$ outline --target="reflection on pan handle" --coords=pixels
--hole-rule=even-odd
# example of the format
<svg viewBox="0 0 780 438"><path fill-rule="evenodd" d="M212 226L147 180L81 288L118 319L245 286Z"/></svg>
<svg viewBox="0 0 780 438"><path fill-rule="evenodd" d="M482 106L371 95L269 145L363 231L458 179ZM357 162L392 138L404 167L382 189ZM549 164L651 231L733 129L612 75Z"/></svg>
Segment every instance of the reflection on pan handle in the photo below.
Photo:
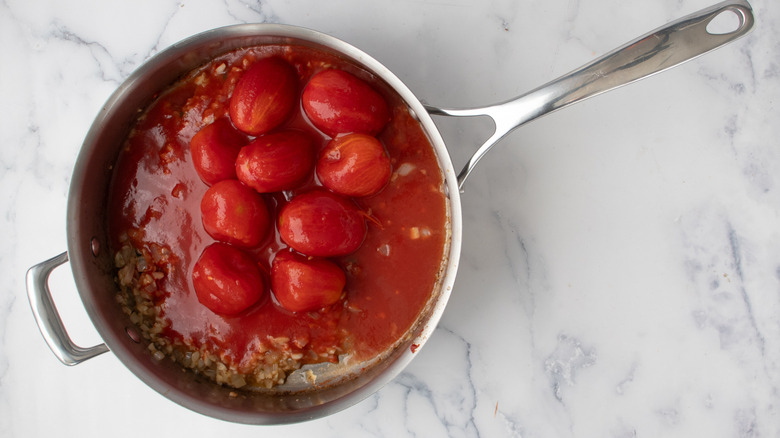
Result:
<svg viewBox="0 0 780 438"><path fill-rule="evenodd" d="M503 103L480 108L466 109L444 109L426 106L431 115L464 116L489 116L495 124L495 131L473 155L458 176L459 189L463 190L463 183L479 160L502 138L516 128L535 119L577 102L650 76L690 60L733 41L748 33L753 28L754 20L751 6L745 0L729 0L702 10L670 23L612 51L588 64L525 94ZM734 15L737 19L735 25L725 31L717 28Z"/></svg>
<svg viewBox="0 0 780 438"><path fill-rule="evenodd" d="M29 301L36 321L45 340L53 352L62 363L71 366L92 358L110 350L104 343L88 348L83 348L77 345L71 340L66 331L52 299L48 284L49 276L54 269L68 261L68 254L65 252L57 256L34 266L29 269L26 276L26 283Z"/></svg>

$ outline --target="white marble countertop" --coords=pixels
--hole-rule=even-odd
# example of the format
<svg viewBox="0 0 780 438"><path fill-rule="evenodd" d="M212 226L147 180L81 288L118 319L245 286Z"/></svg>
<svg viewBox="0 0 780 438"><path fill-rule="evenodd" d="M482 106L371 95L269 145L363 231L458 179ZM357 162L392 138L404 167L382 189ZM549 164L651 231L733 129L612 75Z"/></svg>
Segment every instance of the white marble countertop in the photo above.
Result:
<svg viewBox="0 0 780 438"><path fill-rule="evenodd" d="M0 3L0 222L2 229L0 308L0 437L69 436L227 436L362 436L487 437L780 437L780 91L780 7L771 0L752 0L757 19L755 30L745 38L673 70L545 117L512 133L482 161L467 182L462 196L464 227L463 254L453 294L437 330L409 367L394 381L363 402L327 418L289 426L250 426L221 422L184 409L145 386L110 353L71 368L60 364L45 344L32 318L25 292L24 273L31 266L66 250L65 214L68 185L81 142L106 97L144 60L183 38L214 27L243 22L276 22L310 27L346 40L386 64L423 100L440 106L467 107L502 101L540 85L656 27L710 5L708 0L481 1L473 0L365 2L356 0L174 1L7 0ZM100 342L81 304L68 268L55 270L51 288L70 333L82 346ZM489 131L481 122L436 119L458 166Z"/></svg>

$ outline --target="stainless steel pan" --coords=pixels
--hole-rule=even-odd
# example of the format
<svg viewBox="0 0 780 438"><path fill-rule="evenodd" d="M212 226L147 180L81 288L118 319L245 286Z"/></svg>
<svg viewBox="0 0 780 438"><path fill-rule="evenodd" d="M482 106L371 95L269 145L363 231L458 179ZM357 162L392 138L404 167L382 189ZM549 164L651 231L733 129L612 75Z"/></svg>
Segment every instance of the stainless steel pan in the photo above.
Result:
<svg viewBox="0 0 780 438"><path fill-rule="evenodd" d="M360 50L340 40L311 30L284 25L250 24L224 27L191 37L159 53L134 72L109 99L98 115L84 141L73 172L67 207L67 252L32 267L27 274L27 289L33 312L45 340L59 359L67 365L73 365L110 350L141 380L176 403L203 414L229 421L256 424L273 424L299 422L331 414L357 403L379 389L403 370L416 354L412 344L422 347L440 319L454 284L461 246L461 215L460 192L467 177L486 152L510 131L541 116L587 98L665 70L739 38L751 30L754 21L750 5L742 0L735 0L718 4L676 21L631 42L575 71L508 102L475 109L442 109L425 105L387 68ZM419 324L402 345L365 370L356 372L333 385L299 393L257 393L236 395L233 391L183 371L170 361L158 361L151 356L114 300L114 269L108 249L105 217L108 186L119 150L138 109L147 105L156 93L187 72L215 56L237 48L265 44L299 44L332 52L374 74L397 92L417 117L435 150L444 178L449 204L450 239L444 264L446 268L439 287L434 293L435 301L419 318ZM48 285L51 270L68 261L71 267L79 293L88 314L105 344L87 348L78 347L69 339L52 300ZM446 148L430 114L453 116L490 116L495 124L495 131L476 152L460 172L456 172ZM736 18L733 28L713 33L711 22L724 13ZM316 372L326 374L333 371L324 366Z"/></svg>

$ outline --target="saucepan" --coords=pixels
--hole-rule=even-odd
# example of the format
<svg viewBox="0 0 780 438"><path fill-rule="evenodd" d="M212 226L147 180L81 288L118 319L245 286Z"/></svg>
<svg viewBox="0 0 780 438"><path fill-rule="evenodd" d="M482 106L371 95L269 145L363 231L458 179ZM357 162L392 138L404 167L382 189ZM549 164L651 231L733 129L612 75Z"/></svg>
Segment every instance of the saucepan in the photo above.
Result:
<svg viewBox="0 0 780 438"><path fill-rule="evenodd" d="M138 378L169 399L198 413L233 422L256 424L294 423L325 416L352 406L367 397L397 376L410 362L434 330L443 313L455 281L461 247L461 213L460 194L467 177L488 150L511 131L532 120L582 100L663 71L737 39L749 32L755 23L750 5L742 0L731 0L705 9L671 23L641 37L560 78L507 102L474 109L443 109L424 104L390 70L364 52L343 41L309 29L277 24L248 24L223 27L193 36L159 53L131 74L107 101L88 132L76 162L69 191L67 209L67 251L28 269L27 290L33 313L46 342L62 362L71 366L110 350ZM448 203L449 233L440 281L433 292L433 304L427 307L403 343L376 363L335 384L298 392L253 393L236 396L236 392L186 372L174 364L154 359L114 300L115 270L108 246L106 225L107 193L119 151L139 108L145 107L159 92L182 75L214 57L237 48L268 44L294 44L316 48L336 55L364 69L393 89L403 100L422 127L437 155ZM48 279L53 269L69 261L84 308L105 344L82 349L69 338L52 299ZM431 116L491 117L496 129L459 172L454 168L447 149ZM714 25L725 15L733 20L729 29L721 29Z"/></svg>

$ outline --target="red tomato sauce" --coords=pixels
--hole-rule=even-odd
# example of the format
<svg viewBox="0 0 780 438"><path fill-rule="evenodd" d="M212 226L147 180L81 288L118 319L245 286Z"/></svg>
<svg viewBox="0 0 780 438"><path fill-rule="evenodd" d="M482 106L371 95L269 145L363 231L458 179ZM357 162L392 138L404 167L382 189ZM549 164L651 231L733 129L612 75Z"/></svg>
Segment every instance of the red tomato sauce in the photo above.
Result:
<svg viewBox="0 0 780 438"><path fill-rule="evenodd" d="M274 228L259 247L250 250L264 273L267 288L260 302L241 314L229 317L215 314L199 302L192 288L191 268L204 248L215 241L203 230L199 203L208 186L199 178L193 166L189 150L190 139L203 126L227 114L227 102L238 77L253 60L271 55L280 55L296 67L302 89L310 76L325 68L345 68L371 81L368 76L347 63L311 49L283 45L239 50L217 58L164 91L139 117L115 166L110 198L109 228L115 251L123 245L120 236L127 235L134 248L150 250L154 246L168 248L173 256L157 284L154 300L166 325L161 335L194 348L208 348L240 372L249 370L258 359L258 352L273 348L274 339L289 339L286 347L299 354L302 363L335 362L342 353L360 360L369 359L393 346L413 325L433 294L440 273L447 237L447 209L442 177L435 154L421 128L397 96L378 86L392 108L392 120L378 136L388 152L394 170L390 181L378 195L355 199L368 218L368 233L362 246L354 253L333 260L344 269L347 278L344 297L334 305L314 312L294 313L282 309L273 299L268 276L274 253L286 247ZM294 191L264 195L273 219L291 196L320 185L313 174L310 180ZM311 125L300 108L281 129L292 127L315 133L320 150L331 139Z"/></svg>

